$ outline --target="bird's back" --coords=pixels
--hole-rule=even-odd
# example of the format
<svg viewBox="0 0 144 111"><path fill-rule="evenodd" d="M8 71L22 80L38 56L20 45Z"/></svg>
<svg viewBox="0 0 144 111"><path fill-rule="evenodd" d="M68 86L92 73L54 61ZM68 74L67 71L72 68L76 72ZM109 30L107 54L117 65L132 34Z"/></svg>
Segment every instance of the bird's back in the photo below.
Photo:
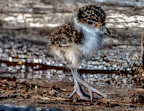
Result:
<svg viewBox="0 0 144 111"><path fill-rule="evenodd" d="M58 47L69 46L74 43L78 44L82 44L83 35L82 32L80 32L74 29L73 23L67 23L59 27L50 34L48 40L48 47Z"/></svg>

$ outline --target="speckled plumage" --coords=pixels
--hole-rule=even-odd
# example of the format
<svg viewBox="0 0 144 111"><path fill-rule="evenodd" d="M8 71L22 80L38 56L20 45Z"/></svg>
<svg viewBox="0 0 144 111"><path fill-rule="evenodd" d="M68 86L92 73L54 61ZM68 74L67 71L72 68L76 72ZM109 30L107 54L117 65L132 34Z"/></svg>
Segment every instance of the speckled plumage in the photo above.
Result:
<svg viewBox="0 0 144 111"><path fill-rule="evenodd" d="M74 43L78 44L82 44L83 38L84 40L83 35L83 33L78 31L74 29L74 27L73 23L67 23L59 27L53 32L51 33L48 41L48 46L56 46L61 47L68 44Z"/></svg>
<svg viewBox="0 0 144 111"><path fill-rule="evenodd" d="M75 83L74 90L70 96L69 95L70 98L73 97L73 96L76 92L80 97L82 99L90 98L92 100L93 99L92 92L95 92L99 94L104 97L106 97L108 96L104 94L99 91L84 81L81 76L77 71L78 66L83 58L88 58L95 54L96 53L98 48L100 47L102 39L102 35L104 32L108 34L109 34L109 32L107 28L105 26L105 20L106 16L103 10L95 5L88 5L79 9L76 16L73 17L73 21L72 21L61 26L51 33L48 39L48 46L54 56L57 56L58 58L66 60L70 66L72 74L73 74L74 82ZM87 87L89 91L90 95L85 94L81 87L79 83L80 83Z"/></svg>
<svg viewBox="0 0 144 111"><path fill-rule="evenodd" d="M87 22L87 20L92 20L92 21L104 23L105 21L106 15L104 11L103 11L101 7L97 7L96 5L88 5L88 6L80 8L77 15L78 16L78 20L82 22Z"/></svg>
<svg viewBox="0 0 144 111"><path fill-rule="evenodd" d="M57 56L61 59L65 59L71 66L76 68L78 65L78 63L79 61L80 62L82 57L88 58L92 56L100 46L102 38L102 35L100 31L99 27L105 24L105 18L106 16L104 12L101 8L94 5L87 5L89 6L85 6L79 9L76 16L74 17L72 22L68 23L65 24L59 27L54 31L50 34L48 41L48 46L51 50L51 53L56 56ZM65 54L68 54L69 50L71 52L76 56L71 56L72 58L69 57ZM93 24L89 24L88 21L93 22ZM95 31L95 28L98 27L97 31ZM97 33L94 35L92 34ZM75 59L73 58L78 57ZM90 45L88 46L85 45ZM94 43L95 41L95 45ZM80 53L77 53L78 52Z"/></svg>

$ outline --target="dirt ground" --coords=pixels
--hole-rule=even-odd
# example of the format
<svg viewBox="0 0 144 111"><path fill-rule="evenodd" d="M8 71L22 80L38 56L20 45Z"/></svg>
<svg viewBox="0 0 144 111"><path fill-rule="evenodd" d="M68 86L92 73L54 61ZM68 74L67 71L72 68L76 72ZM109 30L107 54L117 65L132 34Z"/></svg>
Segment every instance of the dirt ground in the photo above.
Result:
<svg viewBox="0 0 144 111"><path fill-rule="evenodd" d="M107 99L103 99L103 98L97 95L93 95L98 98L96 98L92 103L90 100L80 100L78 96L76 95L71 99L68 98L73 89L73 83L71 82L58 82L48 83L42 82L42 81L38 83L39 80L31 80L26 82L18 81L15 79L8 80L6 79L1 79L0 84L0 103L5 104L12 104L18 106L25 106L30 105L35 107L48 108L54 107L55 108L61 109L67 111L92 111L96 110L101 111L123 111L121 110L130 111L140 111L144 110L144 98L143 93L144 95L144 90L142 87L130 89L115 89L111 88L111 89L113 93L108 92L108 97ZM106 90L110 88L111 87L105 87Z"/></svg>

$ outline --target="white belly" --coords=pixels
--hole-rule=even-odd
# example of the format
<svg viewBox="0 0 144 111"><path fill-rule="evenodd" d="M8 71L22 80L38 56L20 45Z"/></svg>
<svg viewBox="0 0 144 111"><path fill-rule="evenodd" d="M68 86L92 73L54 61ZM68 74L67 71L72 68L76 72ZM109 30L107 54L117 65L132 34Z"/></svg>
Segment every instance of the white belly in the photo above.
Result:
<svg viewBox="0 0 144 111"><path fill-rule="evenodd" d="M88 58L92 56L97 53L97 52L101 45L101 42L102 38L92 37L92 36L88 38L86 38L86 39L82 45L78 45L77 47L79 51L80 50L81 51L83 56L87 58Z"/></svg>

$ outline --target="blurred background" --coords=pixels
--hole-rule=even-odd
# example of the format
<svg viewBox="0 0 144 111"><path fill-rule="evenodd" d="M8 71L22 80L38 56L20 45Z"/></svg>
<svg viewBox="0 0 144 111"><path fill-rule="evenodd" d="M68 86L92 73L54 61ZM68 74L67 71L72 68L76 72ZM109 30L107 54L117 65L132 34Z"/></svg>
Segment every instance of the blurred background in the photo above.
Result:
<svg viewBox="0 0 144 111"><path fill-rule="evenodd" d="M6 77L8 78L15 77L19 79L40 79L49 80L72 81L71 75L69 75L69 72L65 73L63 67L68 67L66 62L55 61L49 54L47 47L47 39L49 34L57 27L67 22L71 21L73 16L79 8L85 5L92 4L96 4L97 6L101 6L106 13L107 14L106 25L109 29L111 33L111 36L104 35L103 46L101 51L91 59L87 61L84 60L79 67L80 69L97 70L102 70L97 74L102 73L103 77L96 75L95 80L91 82L91 78L95 75L88 76L84 76L89 82L98 84L98 81L103 85L104 81L111 80L112 77L107 77L103 71L107 71L107 73L114 73L110 71L120 72L126 70L127 74L132 73L131 76L141 65L140 45L141 39L141 33L144 26L144 1L142 0L84 0L1 0L0 3L0 68L0 76L5 78ZM131 77L129 82L125 80L126 84L133 82ZM96 80L99 78L103 78L103 81ZM92 72L81 71L84 73L90 73ZM56 70L60 68L60 70Z"/></svg>
<svg viewBox="0 0 144 111"><path fill-rule="evenodd" d="M62 62L56 61L49 55L49 51L47 49L47 40L48 36L52 30L66 22L69 22L78 9L83 6L89 4L96 4L97 6L101 6L107 15L106 24L110 30L111 36L104 35L103 46L102 50L98 52L98 57L97 55L93 58L87 61L83 61L79 68L84 69L115 71L128 71L128 73L132 73L137 70L137 67L141 66L140 44L141 40L141 33L144 26L144 1L142 0L86 0L1 0L0 3L0 68L1 77L15 77L20 79L29 78L41 78L50 79L54 77L55 78L51 80L64 80L68 81L72 79L70 75L66 75L63 71L58 71L55 69L58 65L58 67L68 67L65 61ZM54 66L55 70L51 70L47 67L42 65Z"/></svg>
<svg viewBox="0 0 144 111"><path fill-rule="evenodd" d="M91 4L95 4L101 7L106 13L107 17L106 21L106 25L109 29L111 33L111 36L104 35L103 46L99 53L89 60L84 60L79 67L81 69L80 72L83 73L84 79L91 84L100 88L106 93L116 94L118 92L127 93L127 90L131 89L138 85L142 87L144 83L144 77L142 68L141 55L141 49L140 45L141 41L141 34L144 27L144 0L0 0L0 80L5 79L13 79L17 81L27 81L31 84L36 83L43 86L51 85L55 81L66 82L66 84L55 84L61 86L59 87L69 88L68 83L74 83L70 73L66 62L55 61L49 54L49 52L47 49L47 39L49 34L57 27L71 20L73 16L79 8L85 5ZM1 92L1 98L8 97ZM3 100L2 103L12 103L10 102ZM34 90L38 88L34 86ZM7 86L4 86L7 91ZM105 90L102 89L103 87L107 89ZM0 84L4 84L1 81ZM64 97L68 95L67 93ZM71 88L72 91L72 85Z"/></svg>
<svg viewBox="0 0 144 111"><path fill-rule="evenodd" d="M17 34L15 35L13 36L27 37L31 39L36 38L43 38L44 41L47 37L39 35L39 29L40 29L44 28L45 30L41 31L46 33L46 34L50 33L48 31L55 27L56 27L70 20L71 18L79 8L87 4L96 4L104 9L107 15L107 20L106 18L107 26L113 30L111 32L115 34L118 33L122 34L127 33L136 35L141 32L141 28L144 27L144 9L143 11L144 4L143 6L144 1L142 0L120 0L122 1L116 0L1 0L0 3L0 30L1 34L6 32L7 34ZM27 35L26 36L27 32L23 32L24 30L28 31L32 35ZM34 31L32 30L38 30L38 32L31 32L29 31ZM117 32L120 29L124 29L123 31Z"/></svg>

